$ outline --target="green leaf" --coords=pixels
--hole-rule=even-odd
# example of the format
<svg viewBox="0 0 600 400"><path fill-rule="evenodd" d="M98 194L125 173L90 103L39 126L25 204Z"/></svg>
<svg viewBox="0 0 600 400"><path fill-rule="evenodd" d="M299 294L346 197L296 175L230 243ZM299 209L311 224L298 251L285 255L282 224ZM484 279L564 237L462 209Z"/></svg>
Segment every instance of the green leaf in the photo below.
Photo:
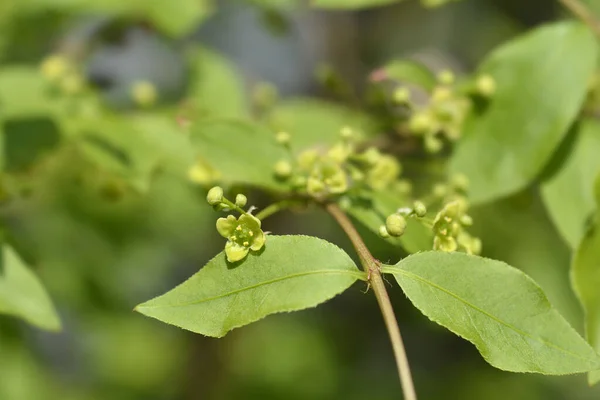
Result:
<svg viewBox="0 0 600 400"><path fill-rule="evenodd" d="M264 252L260 254L251 253L240 265L227 264L224 252L220 253L198 272L186 281L169 292L136 307L140 313L191 331L214 337L221 337L231 330L258 320L272 313L294 311L316 306L342 292L352 285L356 280L364 277L347 254L334 245L315 237L301 236L268 236Z"/></svg>
<svg viewBox="0 0 600 400"><path fill-rule="evenodd" d="M71 130L78 133L73 135L77 145L89 159L106 172L113 173L128 181L137 189L143 192L147 190L156 171L160 168L174 171L183 178L194 161L193 152L190 147L187 135L177 126L176 122L163 116L147 114L140 114L127 117L113 115L104 115L99 118L87 118L72 123Z"/></svg>
<svg viewBox="0 0 600 400"><path fill-rule="evenodd" d="M577 22L562 22L539 28L500 47L482 65L479 72L492 75L497 83L497 90L490 102L476 108L467 120L461 140L452 158L451 169L455 172L465 173L470 181L470 198L473 203L481 203L516 192L525 187L540 173L576 118L585 98L590 78L594 71L597 55L597 45L594 37L587 27Z"/></svg>
<svg viewBox="0 0 600 400"><path fill-rule="evenodd" d="M391 61L381 68L373 72L370 79L377 81L385 79L388 79L402 83L410 83L421 87L429 91L433 90L437 83L437 79L434 73L424 65L416 61L408 60L395 60Z"/></svg>
<svg viewBox="0 0 600 400"><path fill-rule="evenodd" d="M190 99L193 110L201 116L218 117L241 117L248 115L248 108L246 96L243 84L240 79L240 75L230 61L217 53L205 48L194 47L191 51L190 57L192 70L192 78L188 95Z"/></svg>
<svg viewBox="0 0 600 400"><path fill-rule="evenodd" d="M369 199L351 201L351 205L347 209L348 214L360 223L376 234L379 234L379 228L384 225L387 217L399 208L404 207L411 206L412 202L388 192L373 192ZM430 230L421 223L413 218L408 218L406 232L400 237L392 237L384 239L393 245L400 246L409 253L414 253L431 249L433 245L433 238Z"/></svg>
<svg viewBox="0 0 600 400"><path fill-rule="evenodd" d="M292 150L296 152L312 146L329 146L339 141L341 128L349 127L356 131L360 136L365 137L373 134L376 130L375 122L362 112L340 105L321 100L297 98L280 103L273 109L267 118L268 124L276 130L289 132L292 136L291 144Z"/></svg>
<svg viewBox="0 0 600 400"><path fill-rule="evenodd" d="M555 225L562 236L573 249L577 247L585 231L585 225L595 209L595 204L593 191L594 181L600 170L600 159L598 155L600 148L600 123L594 120L585 120L579 126L573 143L566 143L562 146L571 146L566 159L558 171L542 183L541 192L546 206Z"/></svg>
<svg viewBox="0 0 600 400"><path fill-rule="evenodd" d="M60 330L61 326L59 318L46 291L36 275L30 270L18 256L12 248L3 245L2 252L2 259L3 267L0 273L0 313L7 314L22 318L33 325L43 329L54 331Z"/></svg>
<svg viewBox="0 0 600 400"><path fill-rule="evenodd" d="M4 151L2 158L4 162L3 168L7 171L17 171L27 169L36 163L43 156L54 150L60 145L61 139L61 133L52 119L41 117L36 117L32 118L13 118L6 121L2 124L1 128Z"/></svg>
<svg viewBox="0 0 600 400"><path fill-rule="evenodd" d="M502 200L477 206L470 209L469 214L473 217L474 225L469 231L482 239L484 253L487 257L499 260L517 268L533 279L542 289L551 303L579 333L583 333L583 311L572 289L569 277L569 266L571 262L571 251L556 231L553 226L536 191L530 190Z"/></svg>
<svg viewBox="0 0 600 400"><path fill-rule="evenodd" d="M191 139L194 151L201 158L221 174L221 180L226 183L241 183L278 191L286 191L288 188L286 184L276 179L273 170L276 161L290 159L284 148L276 143L272 132L260 125L243 121L214 119L203 121L193 124L191 132Z"/></svg>
<svg viewBox="0 0 600 400"><path fill-rule="evenodd" d="M586 338L591 345L598 351L600 351L600 291L598 290L600 286L600 214L597 214L594 222L582 240L574 256L571 268L571 280L573 288L579 299L584 309ZM590 372L588 379L590 385L600 382L600 370ZM600 174L596 182L596 199L597 205L600 205ZM600 206L596 211L600 210Z"/></svg>
<svg viewBox="0 0 600 400"><path fill-rule="evenodd" d="M168 35L179 37L191 33L195 27L212 14L214 6L212 0L174 0L167 2L159 0L131 0L127 1L115 0L25 0L21 6L27 12L37 12L51 10L83 14L100 13L117 16L144 18L153 23L159 30Z"/></svg>
<svg viewBox="0 0 600 400"><path fill-rule="evenodd" d="M375 7L387 5L395 3L402 0L311 0L311 5L315 7L331 9L357 9L371 7Z"/></svg>
<svg viewBox="0 0 600 400"><path fill-rule="evenodd" d="M61 99L53 97L46 82L39 72L33 68L25 66L13 66L0 69L0 119L6 120L10 118L39 117L46 117L57 112L63 104Z"/></svg>
<svg viewBox="0 0 600 400"><path fill-rule="evenodd" d="M410 256L401 261L394 267L385 267L384 272L393 274L405 293L417 308L429 318L474 344L488 363L499 369L515 372L531 372L556 375L586 372L600 367L600 359L593 349L586 343L552 306L539 286L524 273L500 261L459 253L426 252Z"/></svg>

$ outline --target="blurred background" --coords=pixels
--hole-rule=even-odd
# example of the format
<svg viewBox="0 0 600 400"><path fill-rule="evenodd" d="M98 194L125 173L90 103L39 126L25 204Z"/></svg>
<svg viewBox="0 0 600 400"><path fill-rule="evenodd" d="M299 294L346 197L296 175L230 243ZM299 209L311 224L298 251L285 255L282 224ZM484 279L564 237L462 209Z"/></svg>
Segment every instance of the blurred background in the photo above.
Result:
<svg viewBox="0 0 600 400"><path fill-rule="evenodd" d="M0 316L0 400L118 400L241 399L388 400L402 397L388 337L373 296L360 284L318 308L290 314L277 314L217 339L197 335L133 313L134 306L172 288L195 272L222 249L223 241L213 228L217 215L203 202L204 192L188 182L184 174L158 173L140 195L123 188L118 180L96 174L87 162L63 147L47 120L5 122L5 148L13 149L4 162L19 195L0 206L0 216L15 246L43 280L62 320L63 331L49 334L8 316ZM203 100L219 110L220 71L189 69L183 47L198 44L223 56L240 75L245 103L268 81L278 89L280 97L307 96L333 98L319 82L330 68L360 91L370 71L395 57L416 57L436 69L448 67L458 73L471 71L494 46L532 27L564 16L557 2L546 0L466 0L429 10L414 0L362 11L322 11L289 1L216 1L182 33L159 20L170 6L157 1L153 19L92 6L74 12L65 5L70 1L0 0L0 71L18 64L36 67L49 55L59 51L78 55L85 46L84 77L101 97L110 116L127 115L135 105L129 90L131 82L143 79L153 83L162 102L156 113L169 113L183 93L199 81L215 82L214 95ZM585 376L553 377L505 373L490 367L470 344L434 324L412 307L398 288L390 285L390 292L400 322L420 399L584 400L600 398L600 388L588 389ZM483 240L484 255L512 263L535 278L574 327L582 332L581 311L568 285L569 249L556 232L539 200L537 186L516 196L475 210L476 232ZM352 251L347 240L327 216L316 211L299 215L284 213L265 222L265 229L279 234L304 233L322 237ZM394 263L402 254L366 233L375 257ZM247 193L251 204L264 205L268 199L259 193ZM71 182L88 169L93 177L75 186ZM12 100L1 95L6 80L0 79L0 109ZM432 161L431 169L439 168L440 160Z"/></svg>

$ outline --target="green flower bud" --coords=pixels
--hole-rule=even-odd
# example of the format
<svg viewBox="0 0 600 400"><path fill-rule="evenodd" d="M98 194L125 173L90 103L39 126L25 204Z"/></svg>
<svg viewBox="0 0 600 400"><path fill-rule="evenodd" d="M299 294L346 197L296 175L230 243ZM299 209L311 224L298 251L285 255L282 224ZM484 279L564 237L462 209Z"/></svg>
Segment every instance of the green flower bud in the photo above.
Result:
<svg viewBox="0 0 600 400"><path fill-rule="evenodd" d="M274 105L277 100L279 95L276 87L272 84L268 82L259 82L253 89L252 93L252 97L255 104L259 107L263 109L267 109Z"/></svg>
<svg viewBox="0 0 600 400"><path fill-rule="evenodd" d="M217 186L211 188L208 192L207 197L207 201L210 205L214 206L222 203L224 195L223 190L221 187Z"/></svg>
<svg viewBox="0 0 600 400"><path fill-rule="evenodd" d="M452 98L452 90L446 87L438 87L434 89L432 94L431 99L433 103L442 103L446 102ZM446 118L448 118L448 114L452 115L453 114L452 110L442 109L444 108L436 110Z"/></svg>
<svg viewBox="0 0 600 400"><path fill-rule="evenodd" d="M443 146L443 144L441 140L436 137L432 135L427 135L424 139L424 144L425 150L429 153L434 154L440 152Z"/></svg>
<svg viewBox="0 0 600 400"><path fill-rule="evenodd" d="M60 87L65 94L70 95L74 95L79 93L83 90L84 86L84 81L81 75L77 73L71 73L63 77L60 83Z"/></svg>
<svg viewBox="0 0 600 400"><path fill-rule="evenodd" d="M369 147L368 149L364 151L361 155L361 157L368 165L373 166L377 164L380 160L382 156L378 149L375 147Z"/></svg>
<svg viewBox="0 0 600 400"><path fill-rule="evenodd" d="M276 176L281 179L285 179L290 177L293 171L292 165L287 161L285 160L281 160L276 163L274 167L274 171Z"/></svg>
<svg viewBox="0 0 600 400"><path fill-rule="evenodd" d="M410 119L409 122L409 130L415 134L421 135L431 131L434 125L434 122L429 114L425 112L415 113Z"/></svg>
<svg viewBox="0 0 600 400"><path fill-rule="evenodd" d="M386 222L385 226L388 233L392 236L398 237L403 235L406 229L407 223L406 219L402 215L396 214L392 214L386 218Z"/></svg>
<svg viewBox="0 0 600 400"><path fill-rule="evenodd" d="M407 195L411 193L412 191L412 185L410 181L404 179L402 180L396 181L394 188L399 194Z"/></svg>
<svg viewBox="0 0 600 400"><path fill-rule="evenodd" d="M299 154L297 158L297 162L301 169L308 171L312 169L312 168L319 158L319 154L316 150L312 149L310 150L306 150Z"/></svg>
<svg viewBox="0 0 600 400"><path fill-rule="evenodd" d="M415 201L413 206L414 212L417 217L421 218L425 216L427 212L427 209L424 203L420 201Z"/></svg>
<svg viewBox="0 0 600 400"><path fill-rule="evenodd" d="M345 140L353 140L355 137L355 132L350 127L346 126L340 130L340 137Z"/></svg>
<svg viewBox="0 0 600 400"><path fill-rule="evenodd" d="M275 138L277 143L284 146L290 145L289 144L291 140L291 136L288 132L282 131L276 133Z"/></svg>
<svg viewBox="0 0 600 400"><path fill-rule="evenodd" d="M367 182L372 189L381 190L385 189L397 180L402 170L401 164L393 157L389 155L381 155L376 163L367 173Z"/></svg>
<svg viewBox="0 0 600 400"><path fill-rule="evenodd" d="M323 193L325 189L325 185L322 181L317 178L313 177L309 177L307 181L307 190L308 194L315 196L321 195Z"/></svg>
<svg viewBox="0 0 600 400"><path fill-rule="evenodd" d="M452 201L444 206L443 210L441 212L444 216L453 219L459 216L461 212L461 207L460 203L456 201Z"/></svg>
<svg viewBox="0 0 600 400"><path fill-rule="evenodd" d="M48 81L55 82L64 76L68 72L71 67L70 62L67 58L61 55L51 55L43 60L40 66L41 73Z"/></svg>
<svg viewBox="0 0 600 400"><path fill-rule="evenodd" d="M451 181L452 185L457 189L463 191L463 192L468 190L469 184L469 180L467 176L461 173L452 176Z"/></svg>
<svg viewBox="0 0 600 400"><path fill-rule="evenodd" d="M460 217L460 223L464 226L470 226L473 224L473 220L471 216L465 214Z"/></svg>
<svg viewBox="0 0 600 400"><path fill-rule="evenodd" d="M455 76L453 72L447 69L445 69L440 72L437 77L439 82L445 85L450 85L454 83L455 81Z"/></svg>
<svg viewBox="0 0 600 400"><path fill-rule="evenodd" d="M340 206L343 210L347 210L351 208L352 206L352 201L346 196L342 197L338 200L339 207Z"/></svg>
<svg viewBox="0 0 600 400"><path fill-rule="evenodd" d="M408 104L410 101L411 97L411 93L409 89L405 87L403 87L396 89L393 93L393 101L398 104L403 105Z"/></svg>
<svg viewBox="0 0 600 400"><path fill-rule="evenodd" d="M158 98L158 93L154 84L148 81L138 81L133 84L131 88L131 96L137 105L143 107L147 107L151 106L155 104Z"/></svg>
<svg viewBox="0 0 600 400"><path fill-rule="evenodd" d="M247 198L245 195L241 194L237 194L235 200L235 205L241 208L245 207L247 203Z"/></svg>
<svg viewBox="0 0 600 400"><path fill-rule="evenodd" d="M348 157L352 154L353 150L352 146L350 146L346 143L337 143L337 144L330 148L331 149L327 152L327 156L336 162L341 164L346 161Z"/></svg>
<svg viewBox="0 0 600 400"><path fill-rule="evenodd" d="M485 74L478 77L476 83L476 89L478 93L482 96L487 98L493 96L496 91L496 81L490 74Z"/></svg>
<svg viewBox="0 0 600 400"><path fill-rule="evenodd" d="M202 185L208 185L218 180L221 176L219 172L212 168L212 167L202 160L198 160L188 171L188 178L191 182Z"/></svg>
<svg viewBox="0 0 600 400"><path fill-rule="evenodd" d="M379 228L378 232L380 237L385 238L389 238L390 236L390 235L385 225L381 225Z"/></svg>
<svg viewBox="0 0 600 400"><path fill-rule="evenodd" d="M436 197L440 198L444 197L448 193L448 189L446 185L439 183L437 184L435 184L433 188L433 195Z"/></svg>
<svg viewBox="0 0 600 400"><path fill-rule="evenodd" d="M297 176L292 179L292 185L297 188L305 188L307 184L307 178L303 176Z"/></svg>

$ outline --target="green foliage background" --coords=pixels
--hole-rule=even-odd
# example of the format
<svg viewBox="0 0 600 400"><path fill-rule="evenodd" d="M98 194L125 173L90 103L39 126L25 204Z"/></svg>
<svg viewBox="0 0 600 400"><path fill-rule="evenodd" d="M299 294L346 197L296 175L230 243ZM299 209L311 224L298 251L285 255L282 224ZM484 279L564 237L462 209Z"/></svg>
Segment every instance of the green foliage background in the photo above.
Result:
<svg viewBox="0 0 600 400"><path fill-rule="evenodd" d="M351 87L363 88L370 72L390 59L418 55L430 65L471 73L496 45L540 24L563 16L559 8L550 2L466 1L427 11L416 2L352 1L357 9L365 3L392 4L366 11L322 11L294 1L161 1L5 0L0 3L0 117L2 137L3 253L0 311L21 316L35 326L9 316L0 316L0 400L166 399L395 399L401 396L388 340L373 297L363 295L360 283L319 308L291 314L276 314L218 340L182 331L132 312L133 307L179 284L222 249L223 242L214 230L215 215L204 202L205 190L187 181L187 170L199 154L208 160L227 160L225 175L273 192L281 191L281 183L246 165L271 167L282 149L258 146L252 138L274 128L301 132L295 151L315 141L332 143L341 124L360 125L367 136L378 129L371 120L354 110L348 87L330 82L326 91L312 75L321 62L329 63ZM570 44L570 35L556 31L556 69L529 76L494 70L494 56L480 68L499 74L500 83L513 83L507 102L518 117L505 123L518 127L526 124L534 140L541 125L553 133L515 157L528 165L512 165L523 178L497 189L507 176L492 176L479 159L455 156L451 167L471 174L476 185L475 229L484 242L484 255L514 265L535 279L553 304L580 334L584 332L584 313L569 285L570 257L576 247L576 271L595 271L597 231L584 229L596 205L593 186L597 172L598 124L591 116L567 132L585 95L577 89L588 64L577 57L594 57L598 44L591 39ZM421 399L597 399L600 388L587 388L585 376L550 377L507 373L488 366L470 344L432 323L412 307L400 290L391 290ZM107 69L111 84L70 97L48 92L38 64L57 49L78 53L87 40L82 27L110 16L108 26L89 39L100 60L108 55L101 50L125 32L151 26L127 50L132 56ZM351 253L349 244L334 223L318 209L296 216L288 212L269 220L268 229L279 234L311 234L336 243ZM417 186L426 186L444 174L444 157L418 155L402 161ZM163 102L150 109L135 108L129 96L129 85L140 78L154 82ZM488 132L504 123L505 107L467 125L471 142L481 140L480 130L513 144L519 137ZM274 81L287 98L265 113L257 112L258 82ZM400 258L398 248L362 228L376 258L393 265ZM557 93L535 93L536 79L559 81ZM594 288L584 274L577 295L593 297ZM203 120L191 126L191 144L181 135L179 122ZM407 251L421 250L419 236L401 239ZM352 215L373 229L373 216L358 208ZM8 300L25 293L31 307L15 308ZM247 193L252 204L267 205L264 193ZM318 0L314 4L333 9L346 2ZM232 145L230 130L248 132ZM180 57L184 68L162 63ZM49 333L36 328L56 329L60 318L62 331ZM587 325L588 333L597 336L597 326ZM507 47L495 54L520 52ZM259 114L255 123L240 119ZM515 87L524 93L513 102ZM156 65L159 72L148 72L147 65ZM545 57L544 45L534 54ZM467 141L457 154L472 146ZM563 202L565 191L574 195Z"/></svg>

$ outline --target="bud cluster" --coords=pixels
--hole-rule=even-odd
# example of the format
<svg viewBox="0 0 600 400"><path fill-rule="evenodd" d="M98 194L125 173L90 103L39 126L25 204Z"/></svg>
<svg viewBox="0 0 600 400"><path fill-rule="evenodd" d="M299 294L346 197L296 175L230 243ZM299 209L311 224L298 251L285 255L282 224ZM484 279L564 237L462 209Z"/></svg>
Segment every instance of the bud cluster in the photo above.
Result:
<svg viewBox="0 0 600 400"><path fill-rule="evenodd" d="M433 223L434 242L433 245L434 249L449 252L462 250L470 254L480 254L482 245L480 239L472 236L464 228L471 226L473 222L472 218L466 213L468 206L467 202L454 201L446 204L440 212L436 216Z"/></svg>
<svg viewBox="0 0 600 400"><path fill-rule="evenodd" d="M427 209L424 203L417 200L414 203L412 208L408 207L398 209L394 214L389 215L386 219L385 225L380 226L379 231L379 235L384 238L393 237L399 237L404 234L407 226L407 218L411 217L424 218L427 213Z"/></svg>
<svg viewBox="0 0 600 400"><path fill-rule="evenodd" d="M411 103L411 91L406 87L398 87L392 95L394 101L398 104L407 106L411 112L406 124L406 128L415 135L422 137L425 150L430 153L437 153L442 150L445 141L453 142L459 139L461 135L465 119L471 107L471 96L486 98L492 97L496 90L496 82L492 76L485 74L478 77L473 82L466 86L459 86L453 73L447 69L438 73L437 84L429 94L428 101L423 105L418 105Z"/></svg>
<svg viewBox="0 0 600 400"><path fill-rule="evenodd" d="M467 177L461 174L455 174L447 183L434 185L433 194L435 200L440 202L445 205L438 213L434 219L432 229L434 236L434 249L449 252L460 250L472 254L480 254L482 246L481 239L471 236L465 229L473 225L473 220L467 213L469 205L466 195L469 183Z"/></svg>
<svg viewBox="0 0 600 400"><path fill-rule="evenodd" d="M401 172L401 165L393 156L382 154L376 147L370 147L363 151L358 151L356 134L351 128L345 127L340 132L340 140L328 149L308 149L301 152L295 157L278 161L273 167L275 176L279 179L289 182L294 190L320 200L343 194L354 188L367 188L373 190L383 190L387 189L396 182ZM290 135L280 131L276 136L277 142L289 149Z"/></svg>

